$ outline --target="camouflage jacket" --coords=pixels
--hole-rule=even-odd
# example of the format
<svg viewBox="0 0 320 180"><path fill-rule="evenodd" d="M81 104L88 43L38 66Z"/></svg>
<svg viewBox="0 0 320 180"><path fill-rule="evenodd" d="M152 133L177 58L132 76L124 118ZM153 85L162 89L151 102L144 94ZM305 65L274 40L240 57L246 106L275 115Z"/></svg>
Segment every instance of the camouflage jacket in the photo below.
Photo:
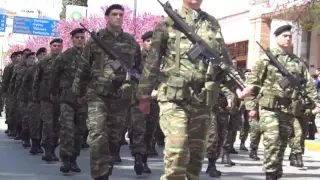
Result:
<svg viewBox="0 0 320 180"><path fill-rule="evenodd" d="M8 90L10 85L10 81L13 73L14 64L12 63L11 63L5 67L4 70L3 74L2 83L1 90L2 94L6 94Z"/></svg>
<svg viewBox="0 0 320 180"><path fill-rule="evenodd" d="M72 90L76 93L76 95L82 96L86 94L85 90L87 86L89 89L95 91L97 94L97 89L96 85L99 84L103 92L103 96L110 94L112 95L114 92L118 91L126 77L126 72L122 71L118 71L114 72L108 63L115 61L102 51L93 40L89 39L84 49L84 59L79 66L72 86ZM136 41L133 36L128 33L121 31L116 35L112 32L105 28L98 31L97 36L104 42L106 46L113 50L127 65L130 68L138 68L142 58L139 44Z"/></svg>
<svg viewBox="0 0 320 180"><path fill-rule="evenodd" d="M280 98L285 98L290 99L294 101L301 99L301 97L294 95L294 89L290 88L286 89L281 89L280 84L282 76L278 70L271 64L267 56L263 56L260 60L255 61L254 65L246 80L247 84L260 87L261 89L257 97L250 98L246 100L246 110L257 110L259 106L267 107L267 106L275 103L275 97ZM293 54L288 54L278 49L272 49L271 51L272 53L284 67L286 67L288 71L300 78L302 83L305 88L310 99L317 100L317 93L316 88L309 72L307 68L303 62L299 58ZM288 107L282 107L282 110L286 112Z"/></svg>
<svg viewBox="0 0 320 180"><path fill-rule="evenodd" d="M23 78L23 80L18 94L19 95L17 96L24 100L22 101L28 102L33 101L32 96L32 88L35 72L37 68L38 64L37 62L37 64L29 65L27 68L27 70Z"/></svg>
<svg viewBox="0 0 320 180"><path fill-rule="evenodd" d="M56 58L57 57L50 54L41 59L36 69L35 76L34 74L34 79L32 87L32 97L34 101L45 100L50 100L50 86L52 81L53 65Z"/></svg>
<svg viewBox="0 0 320 180"><path fill-rule="evenodd" d="M19 85L17 84L16 84L16 80L18 76L19 69L21 68L22 64L20 63L16 64L15 64L13 68L13 72L11 77L8 91L8 95L10 95L16 98L17 93L16 95L16 93L18 90L17 88L16 90L16 85Z"/></svg>
<svg viewBox="0 0 320 180"><path fill-rule="evenodd" d="M76 73L82 58L83 58L82 54L83 53L74 47L68 49L59 55L54 63L53 68L53 74L51 86L50 90L51 94L55 96L55 95L59 94L61 102L65 101L71 103L76 103L76 96L72 91L72 86L75 76Z"/></svg>
<svg viewBox="0 0 320 180"><path fill-rule="evenodd" d="M169 17L161 23L157 25L153 33L152 41L150 49L144 65L143 73L140 80L137 93L137 99L151 99L151 93L158 78L158 76L162 83L158 88L158 100L163 101L167 101L166 95L164 94L168 84L166 80L178 73L180 77L184 78L188 84L203 84L205 81L208 65L203 62L201 58L200 58L195 61L191 61L186 54L192 46L192 44L183 33L181 33L173 27L173 22ZM202 11L199 14L205 15L196 22L194 18L192 10L184 8L179 10L179 14L185 21L188 25L195 27L197 33L210 47L215 49L226 57L231 63L218 21L213 17ZM214 74L222 76L219 78L215 78L217 88L220 89L220 83L226 80L225 76L218 67L213 67ZM179 32L181 35L180 42L178 47L180 52L178 66L176 60L176 37ZM233 99L234 97L234 93L228 90L227 97ZM160 71L160 64L163 63L162 69ZM216 94L216 100L218 97L218 92ZM221 79L220 82L216 79Z"/></svg>
<svg viewBox="0 0 320 180"><path fill-rule="evenodd" d="M27 97L27 94L23 94L20 90L22 84L24 75L26 74L28 67L26 63L24 62L19 66L19 70L18 68L16 75L15 84L14 92L13 92L17 99L17 100L21 101L25 101L25 97ZM19 91L21 92L20 94Z"/></svg>

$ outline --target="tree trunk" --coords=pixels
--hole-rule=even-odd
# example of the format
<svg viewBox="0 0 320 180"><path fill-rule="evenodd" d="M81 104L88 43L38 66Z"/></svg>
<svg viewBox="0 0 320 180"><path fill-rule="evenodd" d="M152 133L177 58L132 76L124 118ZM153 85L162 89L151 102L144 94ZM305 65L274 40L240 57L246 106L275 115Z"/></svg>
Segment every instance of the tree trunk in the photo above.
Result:
<svg viewBox="0 0 320 180"><path fill-rule="evenodd" d="M60 14L60 19L65 19L66 17L66 6L69 5L85 6L87 7L88 6L87 3L88 5L88 0L62 0L62 6L63 4L62 10Z"/></svg>

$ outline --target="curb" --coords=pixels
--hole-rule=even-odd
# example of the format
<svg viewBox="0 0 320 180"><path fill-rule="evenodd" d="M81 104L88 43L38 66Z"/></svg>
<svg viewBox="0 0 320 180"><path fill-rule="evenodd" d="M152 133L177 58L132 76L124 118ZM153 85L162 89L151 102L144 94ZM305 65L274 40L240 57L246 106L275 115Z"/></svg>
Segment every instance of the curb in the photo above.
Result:
<svg viewBox="0 0 320 180"><path fill-rule="evenodd" d="M305 140L305 147L307 150L320 152L320 142L318 142L314 140Z"/></svg>

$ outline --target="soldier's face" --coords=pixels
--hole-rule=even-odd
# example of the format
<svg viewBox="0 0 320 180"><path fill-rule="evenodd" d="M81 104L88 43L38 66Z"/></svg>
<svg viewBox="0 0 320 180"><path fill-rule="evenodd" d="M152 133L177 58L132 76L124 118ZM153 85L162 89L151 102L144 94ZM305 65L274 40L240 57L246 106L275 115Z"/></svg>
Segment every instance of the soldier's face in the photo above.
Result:
<svg viewBox="0 0 320 180"><path fill-rule="evenodd" d="M18 56L17 54L16 61L18 63L20 63L22 60L23 57L20 53Z"/></svg>
<svg viewBox="0 0 320 180"><path fill-rule="evenodd" d="M34 55L32 55L27 58L27 62L25 62L29 65L35 64L34 63L36 59L36 56Z"/></svg>
<svg viewBox="0 0 320 180"><path fill-rule="evenodd" d="M184 4L193 9L199 9L201 5L203 0L183 0L183 4Z"/></svg>
<svg viewBox="0 0 320 180"><path fill-rule="evenodd" d="M108 16L106 16L107 23L112 27L122 27L123 23L124 11L123 11L119 9L113 9Z"/></svg>
<svg viewBox="0 0 320 180"><path fill-rule="evenodd" d="M54 42L56 43L52 43L50 46L51 52L53 54L58 54L62 52L63 47L62 43Z"/></svg>
<svg viewBox="0 0 320 180"><path fill-rule="evenodd" d="M85 34L83 33L79 33L75 34L72 38L73 46L78 47L76 48L80 48L84 47L85 41Z"/></svg>
<svg viewBox="0 0 320 180"><path fill-rule="evenodd" d="M292 33L290 31L286 31L276 37L276 42L278 45L279 46L284 48L288 48L292 46Z"/></svg>
<svg viewBox="0 0 320 180"><path fill-rule="evenodd" d="M146 39L143 43L143 49L147 51L150 49L151 42L151 38Z"/></svg>
<svg viewBox="0 0 320 180"><path fill-rule="evenodd" d="M236 67L237 67L237 61L236 60L232 60L233 65Z"/></svg>
<svg viewBox="0 0 320 180"><path fill-rule="evenodd" d="M47 55L47 52L41 52L43 53L38 54L37 59L40 60L45 56Z"/></svg>

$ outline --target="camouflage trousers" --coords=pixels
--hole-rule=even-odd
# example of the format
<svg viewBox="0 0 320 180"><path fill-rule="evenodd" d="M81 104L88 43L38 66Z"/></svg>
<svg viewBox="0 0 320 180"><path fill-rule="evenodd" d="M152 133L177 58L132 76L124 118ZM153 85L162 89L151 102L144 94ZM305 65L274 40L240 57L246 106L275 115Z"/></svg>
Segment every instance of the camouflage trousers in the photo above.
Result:
<svg viewBox="0 0 320 180"><path fill-rule="evenodd" d="M8 126L9 130L13 131L14 129L12 125L14 120L14 114L13 114L10 112L12 107L14 106L14 99L10 96L8 96L5 100L5 109L6 117L6 121L5 121Z"/></svg>
<svg viewBox="0 0 320 180"><path fill-rule="evenodd" d="M141 155L147 154L147 152L151 149L152 145L153 138L155 134L156 129L159 123L157 114L159 113L158 105L154 102L152 103L151 104L151 110L149 115L146 115L141 112L139 108L138 104L132 106L131 109L131 125L132 141L131 152L133 156L136 154L143 154Z"/></svg>
<svg viewBox="0 0 320 180"><path fill-rule="evenodd" d="M122 132L125 124L125 118L126 112L130 104L130 100L125 99L121 99L109 96L100 96L96 94L94 90L89 89L87 94L88 98L88 113L87 126L89 131L88 142L90 149L91 177L96 178L105 175L111 175L112 167L113 167L112 156L119 154L120 145L120 141L122 136Z"/></svg>
<svg viewBox="0 0 320 180"><path fill-rule="evenodd" d="M223 144L223 148L226 150L230 150L233 146L235 142L237 134L238 127L240 123L242 120L241 112L237 110L231 113L230 112L230 117L227 130L229 130L228 131L227 135Z"/></svg>
<svg viewBox="0 0 320 180"><path fill-rule="evenodd" d="M160 126L165 136L164 161L164 173L161 178L161 180L183 180L187 179L192 180L199 180L199 175L202 168L202 162L204 157L207 133L210 123L210 108L208 107L183 103L179 104L171 102L159 102L160 112Z"/></svg>
<svg viewBox="0 0 320 180"><path fill-rule="evenodd" d="M293 124L293 118L283 113L270 111L261 108L260 113L259 123L259 127L264 139L263 141L264 147L264 155L263 168L265 172L273 172L282 173L283 171L282 167L285 150L287 146L289 137L291 132L292 122Z"/></svg>
<svg viewBox="0 0 320 180"><path fill-rule="evenodd" d="M41 144L44 147L49 145L50 146L55 148L57 145L57 141L59 137L59 130L60 132L59 121L60 111L58 102L52 102L48 100L41 100L40 103L40 111L42 123L42 127Z"/></svg>
<svg viewBox="0 0 320 180"><path fill-rule="evenodd" d="M85 133L86 129L86 125L87 113L88 108L86 104L82 105L76 103L72 105L68 104L70 103L61 102L60 105L60 116L59 120L60 124L60 156L62 160L67 158L76 157L80 155L81 147L83 141L83 137Z"/></svg>
<svg viewBox="0 0 320 180"><path fill-rule="evenodd" d="M261 137L261 133L259 125L259 118L257 119L249 118L250 128L250 147L252 150L256 150L258 149Z"/></svg>
<svg viewBox="0 0 320 180"><path fill-rule="evenodd" d="M8 125L8 126L11 131L16 132L16 128L18 115L17 112L18 108L16 98L15 98L11 96L8 99L8 112L6 116L8 117L6 117Z"/></svg>
<svg viewBox="0 0 320 180"><path fill-rule="evenodd" d="M303 119L294 119L292 132L294 136L289 139L289 146L291 149L291 154L303 154L304 152L304 142L306 134L306 127L308 124L308 117L304 117Z"/></svg>
<svg viewBox="0 0 320 180"><path fill-rule="evenodd" d="M250 128L248 113L248 111L244 110L243 112L242 110L243 118L240 119L242 120L241 123L240 134L239 139L243 142L245 142L247 140Z"/></svg>
<svg viewBox="0 0 320 180"><path fill-rule="evenodd" d="M227 135L228 131L229 112L227 111L222 111L218 112L214 112L212 113L211 122L208 133L206 150L207 154L207 158L215 160L219 158L220 156L222 145Z"/></svg>
<svg viewBox="0 0 320 180"><path fill-rule="evenodd" d="M40 110L41 108L40 103L36 103L36 102L29 101L28 105L27 114L28 121L29 125L30 138L33 139L41 139L41 127Z"/></svg>
<svg viewBox="0 0 320 180"><path fill-rule="evenodd" d="M31 139L30 138L29 130L28 115L28 104L24 102L20 101L18 101L19 116L21 117L21 131L22 129L21 133L22 139L27 140Z"/></svg>

